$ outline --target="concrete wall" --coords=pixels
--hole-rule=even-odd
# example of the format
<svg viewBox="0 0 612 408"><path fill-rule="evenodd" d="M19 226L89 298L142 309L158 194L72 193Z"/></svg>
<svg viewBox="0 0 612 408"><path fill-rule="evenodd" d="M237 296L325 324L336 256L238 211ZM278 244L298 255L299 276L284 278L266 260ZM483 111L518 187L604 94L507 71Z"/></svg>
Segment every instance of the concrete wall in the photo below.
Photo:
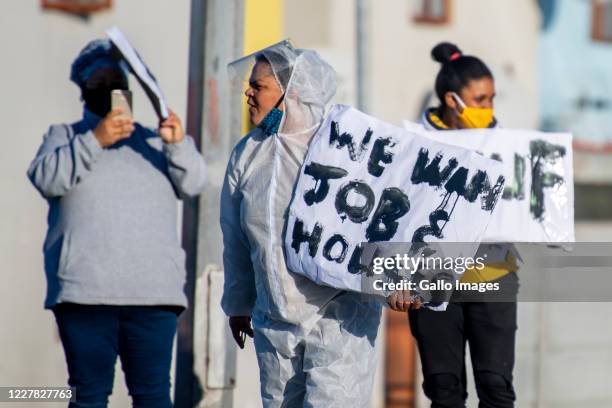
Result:
<svg viewBox="0 0 612 408"><path fill-rule="evenodd" d="M355 35L354 6L355 0L317 0L305 2L300 0L284 0L284 28L285 36L291 39L297 47L314 49L335 68L338 74L338 90L334 101L338 103L355 104Z"/></svg>
<svg viewBox="0 0 612 408"><path fill-rule="evenodd" d="M592 22L592 3L578 0L559 0L551 3L546 15L548 23L543 30L539 42L539 52L541 60L547 62L539 65L540 89L540 101L542 108L541 125L544 129L554 131L558 130L571 131L578 142L575 158L576 181L595 184L609 184L612 180L612 162L609 158L612 135L609 124L612 119L612 73L609 68L612 63L612 42L604 42L594 41L591 36ZM600 149L607 145L606 153Z"/></svg>
<svg viewBox="0 0 612 408"><path fill-rule="evenodd" d="M494 72L497 87L496 114L504 127L535 128L538 122L537 53L539 14L536 2L529 0L501 0L493 2L485 0L470 0L452 1L451 18L449 24L439 25L418 24L413 21L414 2L402 0L385 0L384 5L372 0L368 2L371 13L369 28L370 113L398 125L402 119L416 120L423 100L432 90L439 65L430 59L430 50L440 41L454 42L467 54L473 54L484 60ZM339 89L336 102L355 104L355 0L313 1L285 0L285 33L301 47L317 49L336 69L339 75Z"/></svg>
<svg viewBox="0 0 612 408"><path fill-rule="evenodd" d="M540 58L548 63L540 65L540 93L542 109L542 122L545 127L553 130L559 129L572 131L577 138L586 141L612 143L612 132L607 124L612 120L612 73L609 68L612 64L612 43L594 41L591 36L592 23L591 2L578 0L557 0L554 4L549 17L550 22L543 31L539 43Z"/></svg>
<svg viewBox="0 0 612 408"><path fill-rule="evenodd" d="M41 11L40 1L6 0L0 18L0 31L3 47L0 87L3 96L0 102L3 121L3 147L0 151L0 186L2 193L0 204L0 259L2 263L2 284L0 288L0 344L1 348L0 381L2 386L58 386L66 384L67 376L63 355L52 314L42 309L46 285L43 270L42 246L46 225L46 204L26 179L26 170L42 140L42 135L52 123L71 122L79 119L82 111L77 87L68 81L70 64L83 46L90 40L104 35L104 29L115 24L121 28L137 48L159 80L173 109L184 119L186 104L189 15L190 1L137 0L115 1L112 10L93 15L87 20L57 12ZM152 127L157 123L152 108L137 84L133 82L136 119ZM115 393L112 398L114 406L129 406L122 373L117 371Z"/></svg>

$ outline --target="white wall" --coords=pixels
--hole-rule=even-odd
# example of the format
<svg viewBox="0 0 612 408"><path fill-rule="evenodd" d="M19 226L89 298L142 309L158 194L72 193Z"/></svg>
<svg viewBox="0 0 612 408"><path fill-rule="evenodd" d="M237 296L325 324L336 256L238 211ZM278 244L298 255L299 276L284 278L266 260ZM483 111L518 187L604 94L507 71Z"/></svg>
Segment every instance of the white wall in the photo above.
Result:
<svg viewBox="0 0 612 408"><path fill-rule="evenodd" d="M546 303L540 304L539 320L540 336L537 360L539 386L537 392L539 407L550 408L610 407L612 403L612 328L609 322L612 311L612 303L602 303L592 302L586 303L568 302L566 303ZM582 242L612 242L612 222L577 222L576 227L576 240Z"/></svg>
<svg viewBox="0 0 612 408"><path fill-rule="evenodd" d="M104 35L104 29L115 24L121 28L137 48L159 80L173 109L184 119L186 104L188 40L190 1L140 0L115 0L112 10L95 14L88 21L62 13L41 10L40 1L4 0L0 21L0 35L2 39L2 65L0 69L1 108L3 125L3 147L0 151L0 255L3 282L0 286L0 348L0 382L6 386L63 386L67 379L63 354L52 314L42 309L46 285L44 278L42 245L46 227L46 204L26 179L26 170L50 124L79 120L82 111L77 87L68 81L70 64L83 46L90 40ZM157 119L136 82L132 81L135 98L135 116L144 124L155 126ZM118 371L113 406L128 406L122 374Z"/></svg>
<svg viewBox="0 0 612 408"><path fill-rule="evenodd" d="M431 59L430 51L438 42L449 41L457 44L465 53L480 57L493 70L497 86L496 114L505 127L533 128L537 126L538 113L537 62L539 15L536 2L531 0L470 0L452 1L451 20L448 24L438 25L417 24L412 19L415 2L408 0L386 0L382 2L370 0L369 47L370 60L369 103L371 113L383 119L399 125L402 119L415 120L425 92L433 90L435 78L440 66ZM355 0L313 1L285 0L285 33L300 47L317 49L339 73L339 90L335 102L355 104Z"/></svg>
<svg viewBox="0 0 612 408"><path fill-rule="evenodd" d="M447 41L457 44L465 54L478 56L491 68L497 81L498 99L496 103L497 115L505 127L535 127L537 115L536 58L539 18L536 1L527 0L471 0L451 1L451 21L444 25L427 25L415 23L412 18L415 2L402 0L385 0L385 7L372 7L372 60L371 65L373 93L373 114L397 124L402 118L415 119L423 93L433 89L435 77L441 67L429 57L431 50L438 42ZM514 99L522 99L517 106ZM520 115L514 111L520 108ZM513 100L506 103L503 99Z"/></svg>

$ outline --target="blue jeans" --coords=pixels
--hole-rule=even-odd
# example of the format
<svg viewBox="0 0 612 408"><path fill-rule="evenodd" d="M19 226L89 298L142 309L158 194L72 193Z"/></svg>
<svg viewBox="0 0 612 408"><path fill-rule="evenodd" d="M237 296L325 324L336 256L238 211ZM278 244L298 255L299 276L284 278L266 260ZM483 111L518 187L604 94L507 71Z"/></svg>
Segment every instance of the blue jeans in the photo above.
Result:
<svg viewBox="0 0 612 408"><path fill-rule="evenodd" d="M136 306L86 305L65 303L60 303L53 309L66 356L69 376L68 384L76 389L76 401L69 404L71 408L92 408L107 407L108 397L112 392L116 359L120 357L128 389L135 408L165 408L172 407L170 396L170 372L173 339L176 331L177 312L168 307Z"/></svg>

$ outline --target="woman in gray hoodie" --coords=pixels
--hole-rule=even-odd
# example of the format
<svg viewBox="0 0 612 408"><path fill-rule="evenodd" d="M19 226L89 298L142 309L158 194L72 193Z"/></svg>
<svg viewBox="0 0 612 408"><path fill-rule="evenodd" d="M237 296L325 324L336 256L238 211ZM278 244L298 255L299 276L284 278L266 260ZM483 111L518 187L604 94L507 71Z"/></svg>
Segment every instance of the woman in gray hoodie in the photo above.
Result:
<svg viewBox="0 0 612 408"><path fill-rule="evenodd" d="M198 195L204 187L206 171L205 164L191 137L184 134L179 118L173 113L155 130L145 128L120 111L111 110L111 90L128 90L127 69L112 53L112 44L107 40L96 40L86 46L72 65L71 80L79 86L85 105L82 119L74 123L51 126L28 171L30 180L49 204L48 230L44 245L45 269L48 285L45 307L54 311L66 356L70 386L76 387L76 400L72 406L105 406L112 391L115 362L120 357L134 406L171 407L169 374L177 314L186 307L184 254L177 236L177 198Z"/></svg>

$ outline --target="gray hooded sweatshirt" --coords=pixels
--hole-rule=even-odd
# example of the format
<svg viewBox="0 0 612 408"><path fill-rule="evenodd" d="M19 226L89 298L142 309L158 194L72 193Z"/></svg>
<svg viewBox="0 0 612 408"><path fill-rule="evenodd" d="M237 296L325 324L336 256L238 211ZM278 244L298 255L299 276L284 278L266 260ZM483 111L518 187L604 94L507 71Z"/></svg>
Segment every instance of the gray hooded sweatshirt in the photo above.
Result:
<svg viewBox="0 0 612 408"><path fill-rule="evenodd" d="M206 170L204 161L190 136L176 144L165 144L155 131L137 125L131 137L103 149L92 132L102 118L86 110L82 120L70 125L53 125L45 135L43 142L28 170L30 180L49 204L48 229L44 245L45 270L48 286L45 307L52 308L56 303L67 302L82 304L187 306L183 288L185 281L185 256L178 239L177 228L177 197L194 196L201 192L205 184Z"/></svg>

